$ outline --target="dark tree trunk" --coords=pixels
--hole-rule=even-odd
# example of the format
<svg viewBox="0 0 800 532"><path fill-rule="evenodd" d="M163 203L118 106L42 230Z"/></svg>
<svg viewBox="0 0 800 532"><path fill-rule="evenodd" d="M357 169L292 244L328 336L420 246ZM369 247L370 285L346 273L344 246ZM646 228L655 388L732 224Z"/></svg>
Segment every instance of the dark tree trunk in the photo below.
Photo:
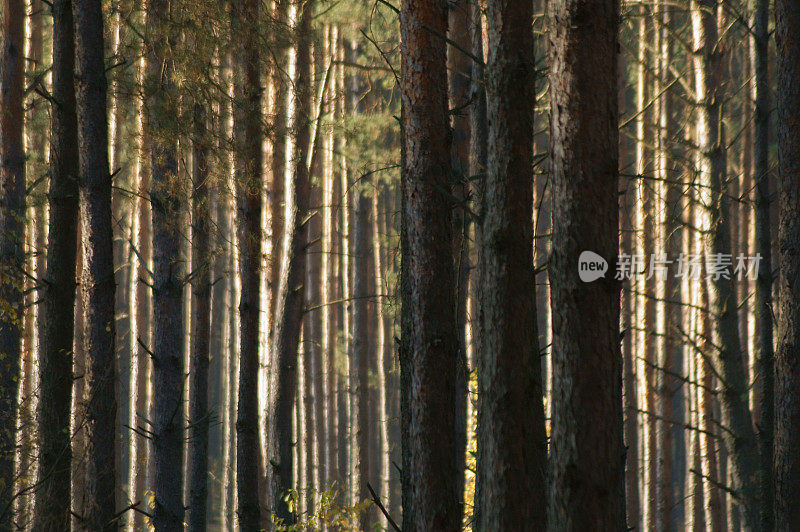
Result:
<svg viewBox="0 0 800 532"><path fill-rule="evenodd" d="M107 86L104 58L103 15L100 0L75 0L76 91L81 185L80 189L83 250L83 273L82 286L85 302L84 345L87 354L86 371L86 441L87 447L86 508L85 523L89 530L116 530L115 443L116 424L115 365L115 290L111 204L111 176L109 171L106 96Z"/></svg>
<svg viewBox="0 0 800 532"><path fill-rule="evenodd" d="M34 528L68 530L70 521L71 452L70 423L73 379L72 360L77 243L77 220L79 210L77 124L74 78L74 32L71 0L60 0L52 3L53 31L53 52L52 91L55 102L51 109L50 182L49 198L50 216L47 254L48 258L42 309L41 329L42 341L39 363L38 437L40 446L39 469L43 474L36 496Z"/></svg>
<svg viewBox="0 0 800 532"><path fill-rule="evenodd" d="M305 249L306 242L305 221L308 209L309 183L310 118L312 114L311 59L311 34L314 2L309 0L303 6L298 27L296 61L297 78L295 82L296 99L294 132L295 136L295 166L291 186L287 193L293 200L294 207L286 222L289 226L288 245L281 262L287 266L281 273L276 306L272 370L270 374L270 394L267 414L268 424L267 446L270 484L270 504L275 516L288 522L293 521L293 516L283 497L287 489L297 489L294 477L292 429L293 425L292 412L297 390L297 362L303 306L303 285L306 264Z"/></svg>
<svg viewBox="0 0 800 532"><path fill-rule="evenodd" d="M755 353L757 410L760 469L759 495L761 500L761 513L760 518L762 531L771 531L774 527L773 438L774 425L773 320L772 291L772 249L770 221L769 117L770 113L769 50L769 0L754 0L755 6L752 27L754 109L753 114L753 173L755 184L755 252L761 256L761 262L755 284L755 331L757 335Z"/></svg>
<svg viewBox="0 0 800 532"><path fill-rule="evenodd" d="M480 275L483 293L481 315L481 350L478 355L479 403L478 443L480 447L477 480L481 485L478 529L484 531L512 529L524 522L528 530L545 530L547 452L537 324L533 256L533 151L535 82L532 2L523 0L492 0L487 7L489 54L486 74L489 132L489 156L483 206L483 249Z"/></svg>
<svg viewBox="0 0 800 532"><path fill-rule="evenodd" d="M448 17L447 2L436 0L403 0L400 18L401 30L403 130L401 264L401 399L403 495L403 529L408 530L435 530L443 532L461 529L461 495L458 491L461 474L454 435L456 430L455 409L459 345L456 311L456 285L453 255L452 191L453 187L447 92L446 47L441 37L447 34Z"/></svg>
<svg viewBox="0 0 800 532"><path fill-rule="evenodd" d="M211 255L209 235L211 220L209 200L208 140L206 111L203 103L195 103L193 111L194 132L193 147L192 241L192 309L193 317L192 350L190 360L189 434L187 466L188 509L187 530L200 532L206 530L207 500L208 496L209 434L210 417L209 408L209 354L211 315Z"/></svg>
<svg viewBox="0 0 800 532"><path fill-rule="evenodd" d="M351 383L354 393L355 403L350 420L352 429L356 431L357 453L355 487L355 493L358 500L366 500L370 498L367 483L378 489L372 482L376 472L371 469L370 453L375 442L370 436L372 425L370 417L370 404L372 397L370 393L370 357L373 353L369 322L370 273L369 258L372 251L370 235L370 222L371 200L365 187L370 187L372 183L368 177L360 181L356 202L353 223L353 334L351 348L352 371ZM372 511L364 511L359 518L362 531L370 529L374 515Z"/></svg>
<svg viewBox="0 0 800 532"><path fill-rule="evenodd" d="M11 529L13 508L15 440L17 417L17 395L20 372L21 326L23 312L22 265L24 261L25 167L25 156L23 152L24 38L25 10L23 0L7 0L2 7L2 55L0 59L0 167L0 273L4 279L0 283L0 300L4 309L0 314L0 353L4 359L0 367L0 462L0 529Z"/></svg>
<svg viewBox="0 0 800 532"><path fill-rule="evenodd" d="M779 530L800 530L800 506L797 501L800 496L800 127L796 121L800 110L800 37L800 6L796 1L778 0L775 5L777 56L777 126L780 189L779 256L780 273L778 279L778 342L775 354L775 429L774 438L775 528Z"/></svg>
<svg viewBox="0 0 800 532"><path fill-rule="evenodd" d="M615 0L595 2L568 0L555 4L550 12L551 28L551 153L553 168L553 215L552 252L549 267L551 287L553 372L550 491L548 520L551 530L625 530L624 453L622 423L621 362L619 329L620 285L612 277L618 251L618 153L617 60L619 8ZM578 279L578 256L588 249L607 259L611 272L589 284Z"/></svg>
<svg viewBox="0 0 800 532"><path fill-rule="evenodd" d="M147 30L148 61L145 87L147 91L146 118L147 122L146 133L151 144L150 150L152 174L150 194L153 244L153 393L150 420L153 434L152 449L153 476L152 485L154 503L153 524L157 531L181 529L184 515L182 463L183 459L184 427L182 395L184 379L183 275L184 267L181 255L182 229L177 221L183 209L183 195L176 182L178 178L177 151L174 134L169 127L177 121L174 99L173 62L171 55L176 43L174 38L167 38L165 25L171 10L171 0L149 0L147 4Z"/></svg>
<svg viewBox="0 0 800 532"><path fill-rule="evenodd" d="M232 29L241 43L236 53L234 84L234 143L236 148L235 181L236 190L238 243L240 248L239 263L239 274L241 281L241 296L239 304L240 330L239 388L236 423L238 516L240 528L244 531L255 531L259 530L260 516L258 489L258 467L260 460L257 377L259 373L258 349L259 339L260 299L262 186L261 163L261 97L258 40L259 1L248 0L242 3L232 2L231 7Z"/></svg>
<svg viewBox="0 0 800 532"><path fill-rule="evenodd" d="M463 52L471 50L470 5L466 0L459 0L452 3L449 10L449 25L450 39L463 49L459 50L452 46L447 47L449 94L449 106L454 115L452 121L452 160L454 197L459 204L453 210L453 251L456 280L457 322L459 345L459 357L457 368L455 417L456 421L455 439L459 470L466 472L468 378L469 374L466 352L467 310L470 270L469 213L465 206L469 190L470 120L469 116L471 59ZM460 498L462 514L465 474L460 474L457 488Z"/></svg>

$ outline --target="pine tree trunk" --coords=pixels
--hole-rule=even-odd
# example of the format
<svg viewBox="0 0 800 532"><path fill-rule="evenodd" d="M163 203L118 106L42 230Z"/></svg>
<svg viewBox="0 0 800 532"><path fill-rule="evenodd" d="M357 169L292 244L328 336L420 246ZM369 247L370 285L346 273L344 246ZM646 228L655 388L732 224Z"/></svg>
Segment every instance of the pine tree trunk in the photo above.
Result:
<svg viewBox="0 0 800 532"><path fill-rule="evenodd" d="M456 443L453 438L456 428L455 412L459 341L456 311L456 284L453 255L452 186L451 153L447 97L446 45L439 36L447 34L447 3L433 0L403 0L399 24L401 30L403 130L401 265L401 432L403 443L403 526L405 530L435 530L444 532L461 529L461 495L458 490L464 471L459 469Z"/></svg>
<svg viewBox="0 0 800 532"><path fill-rule="evenodd" d="M84 256L82 285L85 301L84 342L87 355L86 379L87 423L87 505L85 519L86 527L92 530L114 530L118 527L113 520L116 512L115 465L116 402L115 391L115 291L111 202L111 177L109 172L106 97L107 90L104 57L102 5L99 0L75 0L76 93L81 184L81 213Z"/></svg>
<svg viewBox="0 0 800 532"><path fill-rule="evenodd" d="M193 110L194 134L193 143L192 246L192 308L193 314L192 351L190 361L190 371L191 387L189 397L189 441L187 465L188 513L187 525L189 531L203 531L206 527L208 489L209 441L210 414L209 409L209 378L211 302L211 258L209 236L211 218L209 200L208 140L205 109L202 103L196 102Z"/></svg>
<svg viewBox="0 0 800 532"><path fill-rule="evenodd" d="M694 46L701 52L695 55L695 95L698 106L697 141L699 148L699 200L703 208L699 222L703 236L706 258L730 254L731 250L728 201L723 183L726 167L724 139L720 136L722 87L721 70L722 53L719 49L715 0L700 0L692 3L692 17ZM720 377L720 396L724 442L731 454L732 488L737 494L744 511L747 526L755 530L760 530L760 514L757 490L758 482L758 455L748 402L747 381L745 376L738 330L737 308L732 280L721 277L709 281L709 309L714 317L712 324L713 362L715 371Z"/></svg>
<svg viewBox="0 0 800 532"><path fill-rule="evenodd" d="M800 41L796 38L800 28L800 10L795 2L780 0L775 4L776 40L778 48L777 93L777 130L780 195L780 212L778 241L780 273L778 279L778 341L775 356L775 432L774 436L775 526L777 530L792 530L800 528L800 506L796 503L800 492L800 414L797 407L800 402L800 281L800 166L800 130L795 119L800 109L800 89L797 84L800 64Z"/></svg>
<svg viewBox="0 0 800 532"><path fill-rule="evenodd" d="M42 308L41 348L39 362L38 440L40 448L39 467L43 474L36 496L34 529L51 528L65 530L69 528L71 455L70 432L70 410L72 399L72 358L77 242L77 220L79 211L77 125L75 94L73 79L74 57L74 33L71 1L61 0L52 4L53 28L53 98L60 103L51 108L50 220L48 240L48 261Z"/></svg>
<svg viewBox="0 0 800 532"><path fill-rule="evenodd" d="M299 20L296 57L295 104L295 166L291 186L286 197L293 199L293 207L287 221L289 232L284 242L289 242L281 261L283 265L277 297L272 370L270 377L270 393L267 417L269 424L267 439L271 506L276 517L288 522L293 521L293 516L284 498L287 489L297 489L293 461L292 414L297 388L297 366L303 303L303 285L306 264L305 255L306 235L304 225L308 209L309 193L309 181L310 119L312 115L311 52L313 1L309 1L304 4Z"/></svg>
<svg viewBox="0 0 800 532"><path fill-rule="evenodd" d="M239 275L241 282L241 298L239 304L240 323L239 384L236 425L238 518L240 528L244 531L259 530L260 516L258 492L258 466L260 459L257 382L260 308L261 230L262 207L261 202L262 177L261 172L261 87L257 37L258 33L259 4L257 0L249 0L243 4L231 3L232 30L241 43L235 55L234 98L234 112L235 176L239 254Z"/></svg>
<svg viewBox="0 0 800 532"><path fill-rule="evenodd" d="M598 2L568 0L555 5L550 13L552 43L550 84L551 106L551 152L553 168L553 223L550 271L553 338L553 414L551 440L550 510L547 517L551 530L625 530L624 457L622 430L621 361L619 342L619 283L611 278L611 273L592 283L583 283L577 276L578 257L583 250L592 250L605 258L613 269L618 248L618 169L617 56L618 4L613 0Z"/></svg>
<svg viewBox="0 0 800 532"><path fill-rule="evenodd" d="M183 209L183 196L174 182L177 178L177 147L169 125L174 123L176 110L171 99L174 91L172 50L176 40L166 35L165 23L170 11L170 0L149 0L147 6L148 57L146 86L147 92L147 134L152 144L150 151L152 171L150 198L152 217L153 287L153 389L151 421L154 435L152 445L154 517L153 524L157 531L174 530L182 526L184 511L182 496L183 479L182 474L184 432L182 398L184 374L183 287L183 266L180 251L183 236L180 225L176 221Z"/></svg>
<svg viewBox="0 0 800 532"><path fill-rule="evenodd" d="M449 95L449 106L453 113L452 124L452 158L454 199L460 204L453 208L453 244L454 266L456 274L457 324L459 339L459 355L456 378L456 431L454 435L459 470L466 472L467 422L467 406L469 373L466 355L467 309L470 270L469 213L466 207L469 185L470 119L469 120L471 60L462 50L471 50L470 7L466 0L458 0L449 7L449 38L462 49L458 50L452 45L447 48ZM461 474L458 488L463 513L463 500L465 474Z"/></svg>
<svg viewBox="0 0 800 532"><path fill-rule="evenodd" d="M25 157L23 150L24 40L25 13L23 0L7 0L2 7L2 54L0 58L0 147L0 274L3 278L0 284L0 299L4 309L0 316L0 352L4 361L0 366L0 463L0 529L11 528L14 483L14 464L16 437L18 380L20 373L21 323L23 310L22 271L18 266L24 263Z"/></svg>
<svg viewBox="0 0 800 532"><path fill-rule="evenodd" d="M272 17L276 35L275 58L276 63L271 70L274 93L274 106L272 127L273 133L271 137L272 147L270 197L272 249L268 264L269 318L268 346L273 344L276 319L275 311L277 301L285 237L285 222L284 218L285 188L288 164L287 158L289 83L286 77L286 66L289 62L288 48L290 43L278 38L285 30L288 18L289 0L276 0Z"/></svg>
<svg viewBox="0 0 800 532"><path fill-rule="evenodd" d="M546 510L541 501L546 500L547 441L545 432L540 357L538 341L533 255L533 206L534 64L532 22L532 3L524 1L509 0L488 2L489 59L486 75L489 130L489 156L483 208L483 250L480 275L483 293L481 316L481 350L478 354L479 408L478 440L479 456L477 482L481 483L478 528L483 531L504 530L524 522L529 530L545 530ZM521 111L518 102L530 102Z"/></svg>
<svg viewBox="0 0 800 532"><path fill-rule="evenodd" d="M367 483L372 484L373 472L371 468L370 455L373 442L370 436L370 377L369 373L372 338L369 329L369 300L370 295L369 282L370 275L369 264L369 256L371 249L369 213L371 209L370 199L366 187L371 187L372 181L368 178L361 178L358 188L353 226L353 314L352 363L352 385L354 390L355 406L352 413L351 424L356 433L357 449L357 461L354 466L357 473L355 494L358 500L370 499ZM373 511L364 511L359 518L362 531L372 527L374 516Z"/></svg>
<svg viewBox="0 0 800 532"><path fill-rule="evenodd" d="M768 531L774 529L774 516L775 496L773 480L774 375L773 361L772 248L770 222L769 117L770 113L769 50L769 2L765 0L754 0L751 45L753 52L752 62L754 111L753 116L753 174L755 185L755 211L754 215L755 233L755 253L762 257L755 283L755 347L756 400L758 426L759 466L760 471L759 494L761 501L761 530Z"/></svg>

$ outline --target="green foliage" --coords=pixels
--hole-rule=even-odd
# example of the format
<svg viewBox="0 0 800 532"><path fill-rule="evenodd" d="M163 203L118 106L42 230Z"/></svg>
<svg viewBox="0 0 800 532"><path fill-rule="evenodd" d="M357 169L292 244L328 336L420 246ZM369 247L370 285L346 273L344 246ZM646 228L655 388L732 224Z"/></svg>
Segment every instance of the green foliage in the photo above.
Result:
<svg viewBox="0 0 800 532"><path fill-rule="evenodd" d="M367 509L371 503L370 501L362 501L352 506L342 505L343 491L334 484L330 489L320 492L314 492L315 505L312 512L301 515L296 523L288 524L273 515L271 519L277 532L306 532L326 530L345 531L352 531L359 530L359 518ZM295 490L289 490L284 495L284 499L293 513L297 510L301 495Z"/></svg>

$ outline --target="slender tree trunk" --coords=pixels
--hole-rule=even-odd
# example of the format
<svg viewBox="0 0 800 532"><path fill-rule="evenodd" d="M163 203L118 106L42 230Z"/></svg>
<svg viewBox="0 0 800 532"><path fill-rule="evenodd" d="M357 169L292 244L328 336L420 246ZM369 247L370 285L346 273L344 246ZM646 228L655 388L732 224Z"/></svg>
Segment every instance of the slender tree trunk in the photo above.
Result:
<svg viewBox="0 0 800 532"><path fill-rule="evenodd" d="M289 229L284 241L284 250L276 310L276 320L273 353L273 365L270 377L270 393L267 416L269 423L267 439L271 505L275 516L289 523L294 518L283 496L288 489L296 489L293 460L292 413L297 387L297 371L298 349L303 308L303 282L305 274L305 221L308 209L309 179L310 122L312 114L311 51L313 0L307 0L302 6L297 32L295 125L295 166L291 186L287 196L293 201L290 216L286 219Z"/></svg>
<svg viewBox="0 0 800 532"><path fill-rule="evenodd" d="M773 339L772 272L772 248L770 222L769 117L770 113L769 56L769 2L765 0L754 0L751 46L753 50L752 67L754 80L753 93L755 103L753 117L753 173L755 185L755 253L762 257L755 283L755 324L756 342L755 361L758 431L761 512L760 519L762 530L767 531L774 529L773 439L774 415Z"/></svg>
<svg viewBox="0 0 800 532"><path fill-rule="evenodd" d="M470 90L470 99L472 103L470 110L470 168L472 209L480 221L483 216L483 202L488 162L488 126L486 92L484 70L483 26L482 21L483 10L479 2L470 2L470 15L472 52L473 56ZM477 268L472 273L470 281L471 289L470 297L472 302L470 327L473 335L472 342L472 355L473 359L469 361L470 367L476 367L477 354L482 352L480 328L480 322L482 299L482 288L481 269ZM474 264L482 264L483 243L482 223L474 223ZM480 506L474 503L482 499L482 486L480 482L476 482L473 495L473 523L480 523ZM483 461L480 453L483 448L477 447L476 462Z"/></svg>
<svg viewBox="0 0 800 532"><path fill-rule="evenodd" d="M258 490L258 469L260 450L258 431L258 399L257 392L259 323L260 317L261 217L262 212L261 201L262 176L261 169L261 96L258 48L258 27L259 3L255 0L249 0L241 4L231 3L232 26L235 38L242 39L237 51L234 104L234 141L236 148L235 180L237 207L237 225L239 248L239 274L242 285L239 306L240 322L239 387L236 425L238 518L240 528L245 531L258 530L260 521Z"/></svg>
<svg viewBox="0 0 800 532"><path fill-rule="evenodd" d="M174 123L176 110L172 99L174 90L172 50L176 44L175 39L167 36L170 30L166 27L171 7L171 0L149 0L147 4L147 24L148 52L146 88L147 94L146 133L152 143L151 150L152 180L150 194L152 217L153 283L153 393L151 421L153 436L153 524L157 531L174 530L182 526L184 511L182 496L182 472L184 435L182 397L184 374L183 287L183 262L180 253L182 235L180 226L176 221L182 211L183 197L175 182L177 178L177 147L169 125Z"/></svg>
<svg viewBox="0 0 800 532"><path fill-rule="evenodd" d="M116 423L115 368L115 290L111 201L111 176L109 171L106 96L107 87L105 70L102 8L100 0L75 0L76 92L80 162L82 235L84 252L82 287L85 299L84 339L87 356L86 379L87 409L87 504L85 522L89 530L116 530L115 443Z"/></svg>
<svg viewBox="0 0 800 532"><path fill-rule="evenodd" d="M209 352L211 312L211 254L209 238L210 223L208 150L207 119L204 104L196 102L193 109L194 135L193 141L192 248L192 272L193 318L192 349L190 364L189 446L187 463L188 473L188 530L193 531L204 531L206 526L208 490L209 440L210 413L209 408Z"/></svg>
<svg viewBox="0 0 800 532"><path fill-rule="evenodd" d="M23 0L7 0L2 7L2 50L0 58L0 147L0 272L4 280L0 283L0 299L3 303L3 311L0 315L0 349L4 362L0 367L0 464L0 529L10 529L12 525L14 481L14 464L16 437L18 383L20 374L21 323L23 310L22 279L22 265L24 261L25 169L25 158L23 150L24 44L25 13Z"/></svg>
<svg viewBox="0 0 800 532"><path fill-rule="evenodd" d="M456 378L456 431L454 435L459 471L466 472L467 424L467 407L469 371L466 355L467 349L467 307L470 271L469 234L470 214L464 206L468 196L469 182L470 123L469 115L471 59L462 51L471 49L470 6L467 0L459 0L451 4L449 11L449 27L450 39L462 49L458 50L453 46L448 46L447 53L449 96L449 104L454 115L452 119L452 147L453 193L455 199L459 204L453 208L453 244L454 266L456 274L457 324L459 339L459 355ZM460 474L458 490L462 514L465 474Z"/></svg>
<svg viewBox="0 0 800 532"><path fill-rule="evenodd" d="M71 1L60 0L52 3L53 29L53 57L52 90L54 100L59 103L51 108L50 179L49 201L51 222L49 226L47 271L44 285L41 348L39 362L39 401L37 430L40 449L39 468L42 473L41 484L36 493L34 528L42 530L49 528L65 530L69 528L70 518L71 449L70 438L70 410L72 399L72 359L77 239L77 219L79 211L77 125L75 94L73 79L74 57L74 33Z"/></svg>
<svg viewBox="0 0 800 532"><path fill-rule="evenodd" d="M800 129L795 118L800 110L800 89L797 84L800 65L800 42L797 37L800 27L800 5L786 0L778 0L775 5L776 41L778 48L777 93L777 129L780 194L780 216L778 241L780 273L778 277L778 343L775 355L775 432L774 436L775 514L775 526L777 530L791 530L800 528L800 506L796 503L800 492L800 394L800 281L800 167Z"/></svg>
<svg viewBox="0 0 800 532"><path fill-rule="evenodd" d="M135 206L134 227L132 231L136 252L136 267L131 266L131 352L135 353L131 371L132 406L128 423L131 431L130 472L130 497L133 503L142 504L145 494L147 465L150 440L133 431L146 424L142 420L147 419L152 368L150 355L152 302L148 284L151 280L152 248L152 220L149 197L151 172L148 143L144 126L144 99L137 100L137 112L136 123L138 136L136 148L136 174L137 184L135 189L138 193ZM137 86L142 88L146 67L146 60L143 55L138 62ZM143 514L135 512L133 523L135 527L143 527Z"/></svg>
<svg viewBox="0 0 800 532"><path fill-rule="evenodd" d="M342 333L342 346L338 352L346 353L342 358L342 369L338 379L337 398L337 441L338 453L337 457L338 475L343 493L343 500L349 502L350 498L350 470L351 466L350 453L351 408L349 378L351 374L351 367L349 354L351 341L350 318L351 313L350 250L349 242L351 213L351 185L347 158L345 153L346 143L345 135L339 134L336 140L337 151L339 155L340 186L338 192L340 207L340 245L339 262L340 296L341 302L338 306L339 326ZM338 105L338 116L341 121L349 110L349 98L345 98ZM338 59L343 60L349 51L349 42L342 40ZM346 90L344 67L340 65L339 82L340 90Z"/></svg>
<svg viewBox="0 0 800 532"><path fill-rule="evenodd" d="M454 438L456 427L455 411L459 347L456 308L456 286L452 242L452 174L447 96L446 45L439 36L447 34L447 3L433 0L403 0L400 21L401 35L404 156L402 167L401 292L402 296L401 339L401 413L403 448L403 526L405 530L428 530L447 531L460 529L462 494L458 492L463 472L458 465L461 461Z"/></svg>
<svg viewBox="0 0 800 532"><path fill-rule="evenodd" d="M483 251L480 275L483 293L480 334L482 348L478 355L479 405L478 445L480 449L477 480L481 485L479 529L485 531L510 529L523 522L529 530L545 530L546 508L541 502L546 499L547 442L545 430L533 263L533 199L534 71L532 3L524 1L509 0L488 2L489 59L486 79L489 129L489 154L483 216ZM521 111L518 102L528 102Z"/></svg>
<svg viewBox="0 0 800 532"><path fill-rule="evenodd" d="M702 209L699 229L703 230L704 248L707 257L729 255L731 251L728 201L723 183L726 170L724 138L720 134L722 93L721 67L722 53L719 48L715 0L700 0L692 3L693 46L700 52L695 55L695 96L698 104L697 141L699 148L699 199ZM755 436L748 404L747 382L744 370L738 328L737 308L732 280L719 276L709 282L709 309L712 314L712 343L715 347L713 356L715 371L720 377L720 395L724 441L727 449L731 451L732 488L737 494L744 511L747 526L754 530L760 530L760 515L758 495L758 457Z"/></svg>
<svg viewBox="0 0 800 532"><path fill-rule="evenodd" d="M613 0L598 2L568 0L552 8L550 93L551 99L551 153L553 168L553 230L551 259L549 266L553 315L553 414L551 440L550 510L548 516L551 530L625 530L624 453L622 431L621 360L619 342L619 284L610 276L585 284L577 276L578 255L585 250L593 250L613 265L618 251L618 169L617 56L618 4Z"/></svg>
<svg viewBox="0 0 800 532"><path fill-rule="evenodd" d="M371 188L372 182L370 178L362 178L358 186L353 227L353 309L352 364L352 381L354 389L355 406L352 413L351 424L356 433L357 451L355 490L357 500L368 500L370 496L366 484L371 483L374 473L371 469L370 455L373 441L370 437L370 378L369 371L372 339L369 328L369 311L370 283L369 256L371 252L370 223L371 200L367 188ZM360 517L360 526L363 531L372 527L375 517L373 511L364 511Z"/></svg>
<svg viewBox="0 0 800 532"><path fill-rule="evenodd" d="M268 336L268 345L274 344L275 314L284 250L285 227L285 187L288 164L287 158L289 82L286 78L288 69L289 59L288 51L290 43L277 37L287 32L289 0L276 0L272 18L276 37L275 50L275 65L270 69L274 91L274 116L272 124L272 148L270 197L272 248L269 264L268 277L270 330Z"/></svg>

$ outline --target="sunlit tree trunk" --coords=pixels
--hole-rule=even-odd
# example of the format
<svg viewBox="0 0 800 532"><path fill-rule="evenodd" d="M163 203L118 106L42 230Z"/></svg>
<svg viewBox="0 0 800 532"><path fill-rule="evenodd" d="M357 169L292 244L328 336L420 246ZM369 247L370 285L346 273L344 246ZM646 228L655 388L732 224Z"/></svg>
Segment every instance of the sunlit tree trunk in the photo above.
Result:
<svg viewBox="0 0 800 532"><path fill-rule="evenodd" d="M713 0L700 0L692 3L693 44L698 51L694 56L695 96L698 107L696 138L698 147L698 198L702 207L699 229L704 232L704 252L708 258L731 253L728 198L725 194L724 180L726 168L724 139L720 133L723 86L721 60L723 56L719 48L716 9L718 4ZM745 376L738 330L737 308L732 280L721 277L709 280L709 309L713 316L712 321L711 340L714 352L708 354L712 357L715 371L720 377L721 424L727 429L722 431L725 446L730 452L733 489L737 494L744 511L747 526L756 530L760 528L758 490L758 457L754 431L747 399L747 381Z"/></svg>
<svg viewBox="0 0 800 532"><path fill-rule="evenodd" d="M293 204L286 221L288 228L284 241L284 249L276 310L276 318L268 411L269 426L267 440L271 505L276 517L290 521L293 517L283 497L287 489L296 489L292 451L292 410L297 389L297 365L303 302L303 283L305 275L305 226L309 197L309 181L310 125L313 97L311 83L312 70L311 52L313 1L309 0L301 5L297 33L294 127L295 141L295 157L292 181L287 196Z"/></svg>
<svg viewBox="0 0 800 532"><path fill-rule="evenodd" d="M144 421L148 415L149 385L152 373L150 356L147 350L151 347L151 316L152 308L151 293L148 286L151 281L152 245L152 220L148 195L150 190L150 159L144 127L144 102L142 98L136 98L136 122L137 142L135 148L135 185L132 189L137 192L134 205L134 214L131 232L136 259L130 269L130 310L131 322L130 339L133 356L130 375L132 396L127 430L131 430L130 449L129 496L132 503L142 504L145 492L146 465L150 442L138 428L147 425ZM143 86L146 64L146 60L143 54L137 63L136 84L139 89ZM133 526L143 527L143 515L137 511L133 517Z"/></svg>

